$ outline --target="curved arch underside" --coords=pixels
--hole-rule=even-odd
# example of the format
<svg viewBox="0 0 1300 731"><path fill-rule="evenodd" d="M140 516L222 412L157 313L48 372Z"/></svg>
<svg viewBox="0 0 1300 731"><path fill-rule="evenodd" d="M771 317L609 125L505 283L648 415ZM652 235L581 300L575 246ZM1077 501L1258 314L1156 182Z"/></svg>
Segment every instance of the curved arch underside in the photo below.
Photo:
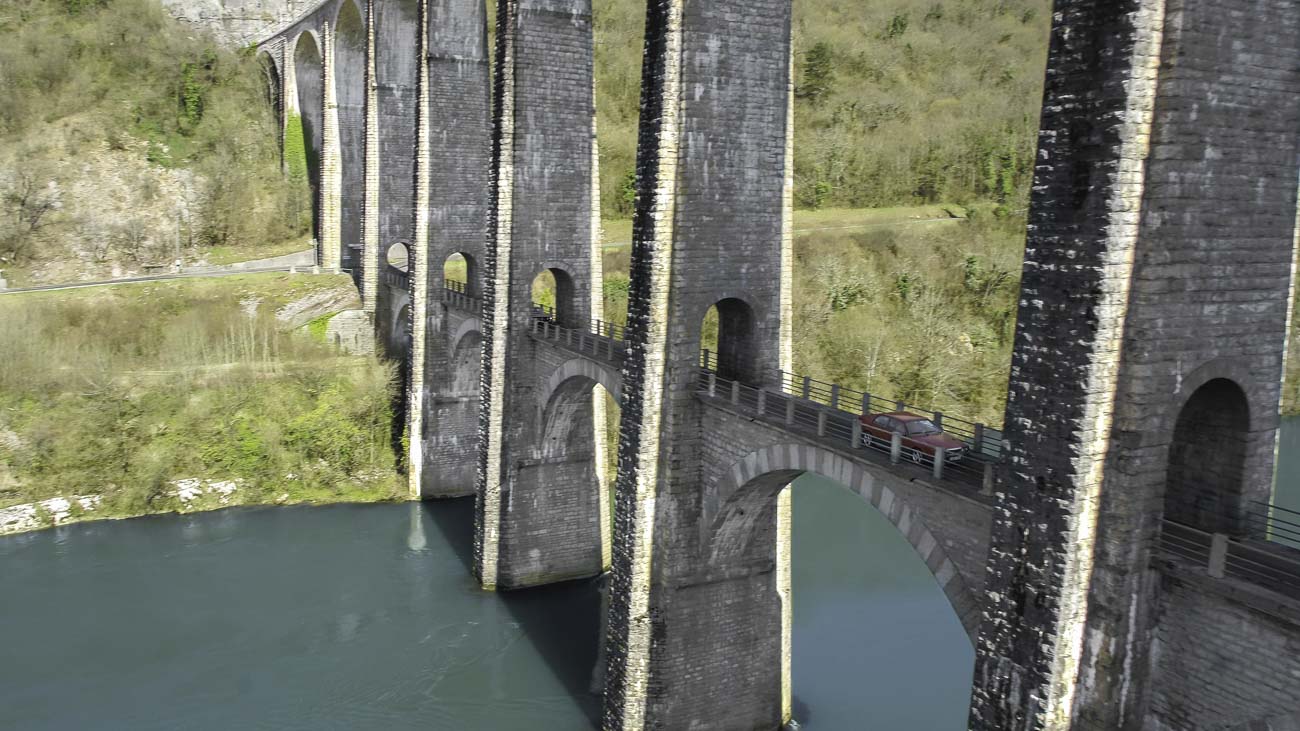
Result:
<svg viewBox="0 0 1300 731"><path fill-rule="evenodd" d="M321 50L316 35L310 31L304 31L298 35L294 43L292 68L297 95L296 104L296 117L300 125L300 132L291 117L289 134L301 134L309 185L311 190L312 222L313 237L320 240L320 169L322 145L324 82Z"/></svg>
<svg viewBox="0 0 1300 731"><path fill-rule="evenodd" d="M756 450L731 465L718 486L716 509L706 512L704 544L711 564L725 563L740 557L763 558L749 554L767 552L755 539L765 521L775 521L776 498L781 489L803 474L811 472L837 482L860 497L883 515L910 544L935 578L973 643L979 629L980 607L978 599L937 538L922 521L917 511L869 471L852 461L827 450L803 444L783 443Z"/></svg>

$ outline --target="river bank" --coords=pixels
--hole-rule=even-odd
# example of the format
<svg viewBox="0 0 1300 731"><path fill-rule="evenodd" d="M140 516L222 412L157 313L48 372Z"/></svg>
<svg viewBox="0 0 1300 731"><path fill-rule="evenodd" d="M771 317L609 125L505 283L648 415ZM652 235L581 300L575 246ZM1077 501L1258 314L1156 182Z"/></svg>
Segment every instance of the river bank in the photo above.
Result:
<svg viewBox="0 0 1300 731"><path fill-rule="evenodd" d="M357 291L347 276L255 274L122 285L94 289L16 294L0 298L0 349L6 363L0 370L0 533L84 520L206 510L236 505L383 501L401 496L393 446L394 366L373 356L351 354L326 341L324 323L336 314L358 308Z"/></svg>
<svg viewBox="0 0 1300 731"><path fill-rule="evenodd" d="M340 503L361 504L405 501L407 497L399 474L374 473L364 481L342 485L333 490L283 488L284 483L278 484L279 489L262 489L251 486L241 477L230 480L187 478L174 481L142 510L121 509L116 503L106 502L101 494L62 496L0 508L0 536L4 536L91 521L128 519L147 516L174 514L182 515L238 507L307 505L316 506Z"/></svg>

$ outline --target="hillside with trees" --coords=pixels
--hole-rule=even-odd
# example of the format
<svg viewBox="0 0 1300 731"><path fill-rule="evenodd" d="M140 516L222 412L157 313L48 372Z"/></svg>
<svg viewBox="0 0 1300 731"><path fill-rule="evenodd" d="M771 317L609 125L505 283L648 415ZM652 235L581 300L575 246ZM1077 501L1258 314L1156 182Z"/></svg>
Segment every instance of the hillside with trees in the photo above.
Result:
<svg viewBox="0 0 1300 731"><path fill-rule="evenodd" d="M942 202L994 201L1014 209L1023 207L1033 158L1051 8L1050 0L887 0L865 3L855 0L794 0L795 128L796 199L798 207L873 207ZM630 216L645 3L638 0L595 0L596 74L603 208L607 218Z"/></svg>
<svg viewBox="0 0 1300 731"><path fill-rule="evenodd" d="M35 280L55 281L134 272L153 264L247 251L252 259L274 244L305 236L311 215L305 176L281 176L278 129L261 68L248 50L233 51L172 18L156 0L13 0L0 6L0 264L11 284Z"/></svg>

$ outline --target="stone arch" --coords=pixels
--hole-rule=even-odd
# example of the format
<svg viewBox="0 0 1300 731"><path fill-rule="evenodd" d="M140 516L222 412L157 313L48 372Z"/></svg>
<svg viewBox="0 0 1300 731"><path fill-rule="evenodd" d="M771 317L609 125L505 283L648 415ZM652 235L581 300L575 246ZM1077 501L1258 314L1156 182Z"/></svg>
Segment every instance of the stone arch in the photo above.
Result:
<svg viewBox="0 0 1300 731"><path fill-rule="evenodd" d="M355 271L359 267L362 238L361 220L364 210L364 196L365 117L368 33L366 17L354 0L344 0L339 5L335 17L333 55L339 138L339 158L341 170L340 225L340 259L343 268Z"/></svg>
<svg viewBox="0 0 1300 731"><path fill-rule="evenodd" d="M761 383L764 375L759 372L759 365L761 345L760 323L762 314L749 298L742 296L723 296L698 315L701 349L705 340L704 325L710 309L716 308L717 320L716 370L720 378L754 384Z"/></svg>
<svg viewBox="0 0 1300 731"><path fill-rule="evenodd" d="M400 351L404 352L409 348L410 340L410 334L411 308L409 303L405 303L399 308L398 308L391 324L391 331L394 344L398 345Z"/></svg>
<svg viewBox="0 0 1300 731"><path fill-rule="evenodd" d="M805 473L812 472L837 482L859 496L882 514L910 544L931 572L973 642L978 634L980 617L980 602L938 540L920 518L916 511L871 472L852 460L816 446L792 443L782 443L755 450L734 463L724 472L713 493L707 496L702 527L706 534L702 538L710 566L724 563L746 555L760 520L775 519L776 494L793 480Z"/></svg>
<svg viewBox="0 0 1300 731"><path fill-rule="evenodd" d="M386 264L402 271L409 271L410 246L405 242L399 241L393 243L385 250L384 259Z"/></svg>
<svg viewBox="0 0 1300 731"><path fill-rule="evenodd" d="M452 376L450 382L450 394L462 396L478 396L480 384L482 335L479 319L466 319L455 331L449 341L451 348L450 368Z"/></svg>
<svg viewBox="0 0 1300 731"><path fill-rule="evenodd" d="M463 251L458 251L449 253L443 260L442 272L444 280L453 281L461 281L452 275L449 269L453 264L453 258L458 256L464 261L465 275L463 282L465 293L472 297L479 297L481 293L481 274L477 259L472 255Z"/></svg>
<svg viewBox="0 0 1300 731"><path fill-rule="evenodd" d="M1163 501L1165 518L1207 531L1242 535L1248 532L1247 519L1253 501L1270 502L1272 490L1272 457L1278 425L1277 412L1258 408L1251 385L1255 381L1250 364L1241 358L1221 357L1204 363L1180 378L1169 409L1160 414L1156 428L1164 454L1161 492L1154 497ZM1207 407L1213 409L1227 407L1235 410L1216 425L1231 449L1211 448L1205 429L1193 429L1183 419L1196 420L1206 418L1195 413ZM1187 461L1187 450L1204 452L1213 459L1212 464L1196 460L1190 472L1174 464ZM1197 489L1197 483L1208 492Z"/></svg>
<svg viewBox="0 0 1300 731"><path fill-rule="evenodd" d="M583 358L574 358L565 362L548 377L545 389L540 404L544 411L549 410L559 391L571 382L579 382L598 383L610 394L621 407L623 402L622 381L620 373L596 362Z"/></svg>
<svg viewBox="0 0 1300 731"><path fill-rule="evenodd" d="M572 274L560 264L545 263L530 283L530 287L540 278L548 274L554 279L554 319L559 326L585 330L589 325L585 313L589 312L589 307L585 307L578 299L576 282Z"/></svg>
<svg viewBox="0 0 1300 731"><path fill-rule="evenodd" d="M1250 409L1245 391L1233 380L1226 378L1212 378L1196 389L1183 403L1174 424L1167 462L1164 496L1164 518L1208 532L1239 533L1243 531L1245 471L1248 448Z"/></svg>
<svg viewBox="0 0 1300 731"><path fill-rule="evenodd" d="M319 37L314 30L308 29L299 33L293 40L292 69L296 99L291 100L295 106L288 118L285 145L288 169L293 173L298 163L295 157L300 143L311 195L313 237L320 240L320 186L324 93L323 59Z"/></svg>
<svg viewBox="0 0 1300 731"><path fill-rule="evenodd" d="M256 56L266 84L267 102L275 112L278 120L282 117L284 102L282 98L282 79L279 64L273 54L265 48L259 48Z"/></svg>

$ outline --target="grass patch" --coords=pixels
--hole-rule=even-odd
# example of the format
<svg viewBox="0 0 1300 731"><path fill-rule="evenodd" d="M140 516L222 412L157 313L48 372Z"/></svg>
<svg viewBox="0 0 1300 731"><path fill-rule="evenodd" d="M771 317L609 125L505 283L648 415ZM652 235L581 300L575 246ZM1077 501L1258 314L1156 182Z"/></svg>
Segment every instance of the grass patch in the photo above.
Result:
<svg viewBox="0 0 1300 731"><path fill-rule="evenodd" d="M0 472L0 507L73 494L103 496L104 507L96 516L123 516L180 509L172 483L183 478L243 481L234 499L245 502L395 499L400 493L390 445L394 375L391 366L372 357L347 356L303 332L291 330L275 315L285 304L326 293L344 277L294 277L263 274L0 297L0 352L6 353L6 367L0 370Z"/></svg>
<svg viewBox="0 0 1300 731"><path fill-rule="evenodd" d="M208 249L203 252L206 261L212 265L225 265L254 260L288 255L306 250L311 248L310 238L294 238L271 244L262 244L254 246L218 246Z"/></svg>

